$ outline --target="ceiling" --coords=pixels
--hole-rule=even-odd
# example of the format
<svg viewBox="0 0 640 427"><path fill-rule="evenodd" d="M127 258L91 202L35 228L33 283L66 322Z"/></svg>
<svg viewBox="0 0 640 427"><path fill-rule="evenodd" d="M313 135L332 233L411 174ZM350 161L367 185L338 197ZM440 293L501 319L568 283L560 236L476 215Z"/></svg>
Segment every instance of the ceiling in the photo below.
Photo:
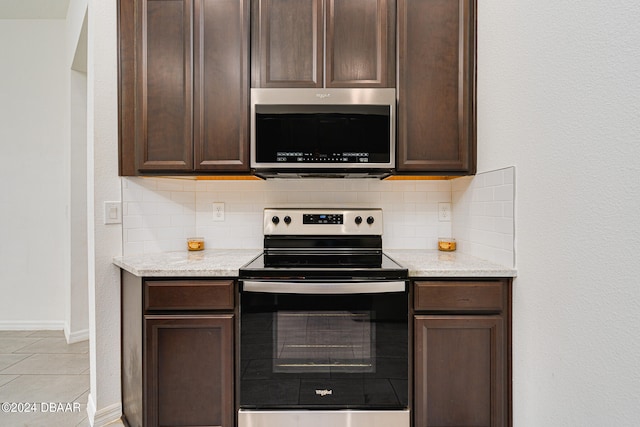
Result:
<svg viewBox="0 0 640 427"><path fill-rule="evenodd" d="M66 19L69 0L0 0L0 19Z"/></svg>

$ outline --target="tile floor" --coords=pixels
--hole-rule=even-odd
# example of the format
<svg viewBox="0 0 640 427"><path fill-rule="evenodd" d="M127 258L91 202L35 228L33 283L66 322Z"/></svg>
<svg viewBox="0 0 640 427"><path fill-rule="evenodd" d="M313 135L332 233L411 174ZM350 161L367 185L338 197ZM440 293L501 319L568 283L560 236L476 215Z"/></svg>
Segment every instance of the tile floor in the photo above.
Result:
<svg viewBox="0 0 640 427"><path fill-rule="evenodd" d="M88 340L68 345L62 331L0 331L0 406L0 427L89 427L86 409L89 390L89 349ZM24 403L28 403L32 412L15 413L11 411L21 409ZM63 403L62 411L54 411L55 406L50 403Z"/></svg>

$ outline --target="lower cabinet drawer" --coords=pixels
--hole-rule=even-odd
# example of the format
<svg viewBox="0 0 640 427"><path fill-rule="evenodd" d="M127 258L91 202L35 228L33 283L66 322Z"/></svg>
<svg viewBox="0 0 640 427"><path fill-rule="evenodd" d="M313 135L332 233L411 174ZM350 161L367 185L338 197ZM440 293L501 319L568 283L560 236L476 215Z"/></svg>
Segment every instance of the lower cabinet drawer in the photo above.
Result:
<svg viewBox="0 0 640 427"><path fill-rule="evenodd" d="M173 281L163 280L144 280L144 303L145 311L176 310L232 310L234 306L234 280L222 280L216 281L191 279L193 280L177 280Z"/></svg>
<svg viewBox="0 0 640 427"><path fill-rule="evenodd" d="M449 311L462 312L466 311L496 313L502 312L505 304L505 284L501 281L415 281L414 286L414 307L416 311Z"/></svg>

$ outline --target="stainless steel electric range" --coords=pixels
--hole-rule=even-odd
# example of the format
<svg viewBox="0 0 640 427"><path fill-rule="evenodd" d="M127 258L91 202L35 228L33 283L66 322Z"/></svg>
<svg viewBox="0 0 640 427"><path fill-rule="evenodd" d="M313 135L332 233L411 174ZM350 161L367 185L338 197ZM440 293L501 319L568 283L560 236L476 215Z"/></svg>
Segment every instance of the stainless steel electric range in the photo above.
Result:
<svg viewBox="0 0 640 427"><path fill-rule="evenodd" d="M383 217L380 209L264 209L264 252L240 270L240 389L238 427L314 427L337 426L360 427L408 427L410 423L408 400L408 271L382 252Z"/></svg>

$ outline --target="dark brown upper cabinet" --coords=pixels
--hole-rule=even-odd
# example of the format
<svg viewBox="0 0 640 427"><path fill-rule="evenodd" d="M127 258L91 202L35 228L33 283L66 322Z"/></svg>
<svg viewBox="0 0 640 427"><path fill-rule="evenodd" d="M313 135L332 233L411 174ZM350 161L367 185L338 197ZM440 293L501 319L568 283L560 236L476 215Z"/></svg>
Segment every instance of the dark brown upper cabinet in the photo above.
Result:
<svg viewBox="0 0 640 427"><path fill-rule="evenodd" d="M395 0L252 0L252 86L265 88L286 87L395 87Z"/></svg>
<svg viewBox="0 0 640 427"><path fill-rule="evenodd" d="M476 0L398 0L398 141L397 172L406 174L457 175L475 174L476 167Z"/></svg>
<svg viewBox="0 0 640 427"><path fill-rule="evenodd" d="M159 172L185 173L204 172L248 172L249 19L248 0L119 0L119 69L120 175L134 175Z"/></svg>

